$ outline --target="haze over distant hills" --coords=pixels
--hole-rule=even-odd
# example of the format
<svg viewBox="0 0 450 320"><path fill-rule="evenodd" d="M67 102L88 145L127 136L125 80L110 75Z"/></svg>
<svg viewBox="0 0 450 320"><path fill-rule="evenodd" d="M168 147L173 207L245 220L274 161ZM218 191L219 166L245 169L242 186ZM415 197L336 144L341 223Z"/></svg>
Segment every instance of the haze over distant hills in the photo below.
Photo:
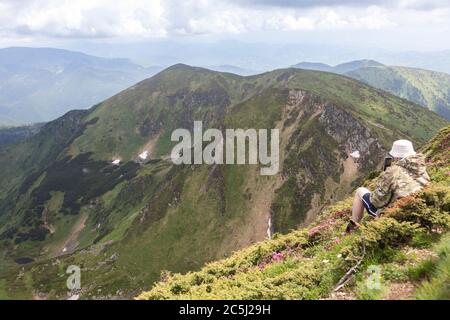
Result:
<svg viewBox="0 0 450 320"><path fill-rule="evenodd" d="M11 125L24 123L48 121L58 117L72 109L87 108L143 79L147 78L160 70L157 68L144 68L125 59L111 59L95 57L81 53L58 49L46 48L31 48L15 47L11 48L0 49L0 125Z"/></svg>
<svg viewBox="0 0 450 320"><path fill-rule="evenodd" d="M244 76L253 75L260 73L262 72L258 71L257 71L236 66L232 65L219 65L215 66L208 66L208 69L215 71L232 73L235 74Z"/></svg>
<svg viewBox="0 0 450 320"><path fill-rule="evenodd" d="M259 41L220 40L208 42L183 41L179 42L171 40L155 40L154 41L127 43L126 45L114 43L104 43L100 45L93 43L85 43L82 47L72 46L72 50L79 50L96 56L111 57L125 57L142 65L156 65L167 66L179 63L206 67L210 66L231 65L242 68L260 71L265 71L292 65L300 61L318 61L333 65L345 61L368 59L379 61L385 64L423 68L431 70L450 73L450 50L432 51L412 51L388 50L378 46L362 47L324 42L318 44L311 41L303 42L275 42Z"/></svg>
<svg viewBox="0 0 450 320"><path fill-rule="evenodd" d="M302 62L293 66L297 68L330 72L346 75L358 80L366 83L376 88L381 89L416 103L431 110L450 120L450 75L445 73L415 68L395 66L388 66L372 60L357 60L333 66L321 63Z"/></svg>

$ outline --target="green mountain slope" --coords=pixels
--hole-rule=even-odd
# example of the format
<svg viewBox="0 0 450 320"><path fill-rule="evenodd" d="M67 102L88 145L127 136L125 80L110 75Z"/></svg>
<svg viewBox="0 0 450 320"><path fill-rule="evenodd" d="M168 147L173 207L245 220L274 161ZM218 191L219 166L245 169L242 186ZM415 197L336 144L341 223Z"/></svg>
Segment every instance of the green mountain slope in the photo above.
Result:
<svg viewBox="0 0 450 320"><path fill-rule="evenodd" d="M219 259L266 237L269 218L276 232L286 233L293 228L311 223L325 206L345 198L366 175L376 169L393 140L404 137L421 145L448 122L428 110L349 78L334 74L294 69L278 70L255 76L245 77L177 64L86 111L73 111L45 125L39 133L18 144L0 148L1 181L0 188L0 271L7 284L0 282L0 295L11 298L39 296L64 299L67 295L64 272L68 265L81 265L83 274L82 298L130 297L160 278L161 269L183 272L200 268L205 262ZM274 176L261 176L257 165L197 165L174 166L168 157L174 143L169 140L174 128L192 128L194 120L202 120L205 128L280 128L280 173ZM151 155L144 161L138 157L145 150ZM356 151L361 155L357 160L349 155ZM121 159L120 165L112 165L112 159Z"/></svg>
<svg viewBox="0 0 450 320"><path fill-rule="evenodd" d="M344 230L351 213L351 198L324 210L317 221L311 227L294 231L257 244L234 254L228 259L208 264L198 272L191 272L184 275L164 273L161 281L150 290L139 295L138 299L413 299L450 299L449 255L450 251L450 158L450 127L446 127L422 149L427 156L433 185L418 194L399 200L386 210L382 218L376 220L366 217L359 230L350 235L345 235ZM338 289L339 280L350 270L358 266L355 273Z"/></svg>
<svg viewBox="0 0 450 320"><path fill-rule="evenodd" d="M382 89L403 98L407 99L434 111L444 117L450 120L450 75L438 72L420 69L394 66L375 67L363 68L346 73L351 77L364 82L377 88Z"/></svg>

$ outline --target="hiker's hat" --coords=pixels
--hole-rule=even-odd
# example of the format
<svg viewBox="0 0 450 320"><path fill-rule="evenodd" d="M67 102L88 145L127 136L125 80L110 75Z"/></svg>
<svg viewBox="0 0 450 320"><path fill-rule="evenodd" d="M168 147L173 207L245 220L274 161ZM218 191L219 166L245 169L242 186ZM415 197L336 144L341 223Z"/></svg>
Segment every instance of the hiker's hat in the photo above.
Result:
<svg viewBox="0 0 450 320"><path fill-rule="evenodd" d="M412 142L408 140L397 140L395 141L394 141L391 149L389 153L392 156L396 158L403 158L414 155L416 154L415 150L414 150Z"/></svg>

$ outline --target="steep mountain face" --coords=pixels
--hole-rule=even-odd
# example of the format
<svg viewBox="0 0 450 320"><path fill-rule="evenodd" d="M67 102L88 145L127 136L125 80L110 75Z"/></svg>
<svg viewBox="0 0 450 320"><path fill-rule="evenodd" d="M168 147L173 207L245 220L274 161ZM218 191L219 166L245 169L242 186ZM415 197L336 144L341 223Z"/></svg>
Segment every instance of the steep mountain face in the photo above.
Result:
<svg viewBox="0 0 450 320"><path fill-rule="evenodd" d="M154 74L158 70L143 68L124 59L110 59L94 57L80 53L63 50L46 48L7 48L0 50L0 125L12 125L53 120L73 108L86 108L128 87L133 84Z"/></svg>
<svg viewBox="0 0 450 320"><path fill-rule="evenodd" d="M366 83L374 87L387 91L400 97L409 100L429 109L450 120L450 75L443 73L421 69L391 66L382 66L374 68L362 68L347 73L347 75L353 78Z"/></svg>
<svg viewBox="0 0 450 320"><path fill-rule="evenodd" d="M294 69L278 70L255 76L245 77L181 65L175 65L103 102L86 111L73 111L45 125L40 132L19 144L0 148L0 165L8 170L0 171L0 242L3 254L0 258L0 271L5 279L17 279L9 282L10 291L0 290L0 294L9 297L29 297L33 292L55 298L64 298L67 293L63 272L68 265L81 265L83 274L82 297L131 296L158 279L162 270L184 271L197 269L205 262L221 258L266 237L270 221L275 231L284 233L293 228L311 223L323 207L348 195L358 182L377 167L392 141L399 138L407 138L418 144L423 143L448 122L425 109L346 77L333 74ZM177 128L193 129L193 120L202 120L204 128L280 129L280 172L273 176L261 176L259 165L173 165L168 156L176 142L169 141L172 131ZM17 264L33 261L18 278ZM140 157L145 151L150 155L146 160Z"/></svg>

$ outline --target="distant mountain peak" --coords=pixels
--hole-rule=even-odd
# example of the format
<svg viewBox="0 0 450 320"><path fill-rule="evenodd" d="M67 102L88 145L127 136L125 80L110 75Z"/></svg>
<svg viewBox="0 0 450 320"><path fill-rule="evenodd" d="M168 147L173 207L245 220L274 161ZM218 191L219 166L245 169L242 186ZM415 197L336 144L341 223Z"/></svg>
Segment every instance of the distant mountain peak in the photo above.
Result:
<svg viewBox="0 0 450 320"><path fill-rule="evenodd" d="M194 69L195 67L182 63L177 63L173 65L168 67L167 69L166 67L166 70L175 69Z"/></svg>
<svg viewBox="0 0 450 320"><path fill-rule="evenodd" d="M240 67L235 65L225 64L221 64L223 65L208 66L207 68L214 71L224 72L231 73L243 76L254 75L260 73L259 71L249 69Z"/></svg>
<svg viewBox="0 0 450 320"><path fill-rule="evenodd" d="M309 70L323 71L332 72L333 67L330 65L318 62L307 62L303 61L305 62L301 62L292 66L293 68L297 68Z"/></svg>
<svg viewBox="0 0 450 320"><path fill-rule="evenodd" d="M324 63L316 62L303 62L296 64L291 67L295 68L329 72L341 74L365 67L376 67L383 66L383 64L374 60L366 59L362 59L360 60L356 60L347 62L333 66Z"/></svg>
<svg viewBox="0 0 450 320"><path fill-rule="evenodd" d="M335 73L343 74L344 73L359 69L365 67L379 67L383 66L383 64L373 60L363 59L361 60L357 60L344 63L337 65L333 68Z"/></svg>

